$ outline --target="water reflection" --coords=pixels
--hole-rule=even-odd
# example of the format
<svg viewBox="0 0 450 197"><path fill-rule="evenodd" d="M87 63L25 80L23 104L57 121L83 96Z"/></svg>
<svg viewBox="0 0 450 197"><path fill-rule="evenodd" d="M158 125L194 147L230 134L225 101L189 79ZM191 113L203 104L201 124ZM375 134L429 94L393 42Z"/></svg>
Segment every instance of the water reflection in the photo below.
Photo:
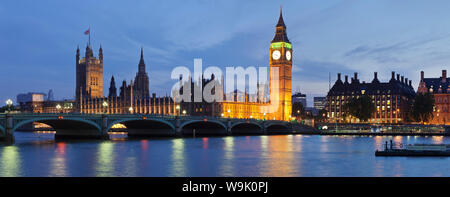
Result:
<svg viewBox="0 0 450 197"><path fill-rule="evenodd" d="M233 164L234 156L234 145L235 147L234 141L234 137L229 136L223 138L224 142L224 158L222 162L220 163L222 164L221 169L221 176L234 176L234 171L237 169L235 169Z"/></svg>
<svg viewBox="0 0 450 197"><path fill-rule="evenodd" d="M202 144L203 144L202 148L204 149L208 149L208 141L209 139L205 137L203 138L202 139Z"/></svg>
<svg viewBox="0 0 450 197"><path fill-rule="evenodd" d="M140 141L141 143L141 149L143 152L147 152L148 148L148 140L142 140Z"/></svg>
<svg viewBox="0 0 450 197"><path fill-rule="evenodd" d="M394 137L393 138L393 142L398 143L402 143L403 141L403 136L396 136Z"/></svg>
<svg viewBox="0 0 450 197"><path fill-rule="evenodd" d="M178 177L186 176L186 169L185 152L184 147L185 149L185 144L184 139L173 139L172 142L172 165L171 169L170 176L180 176Z"/></svg>
<svg viewBox="0 0 450 197"><path fill-rule="evenodd" d="M104 141L99 143L98 147L97 156L96 172L96 176L105 177L115 176L114 175L114 170L113 161L115 156L114 151L114 142L108 141Z"/></svg>
<svg viewBox="0 0 450 197"><path fill-rule="evenodd" d="M60 142L56 144L56 153L53 158L51 164L51 175L49 176L68 176L67 172L66 155L66 143L62 142Z"/></svg>
<svg viewBox="0 0 450 197"><path fill-rule="evenodd" d="M131 157L127 157L125 160L125 174L123 175L128 176L134 177L138 176L138 171L137 173L138 167L138 162L136 158L137 157L132 156Z"/></svg>
<svg viewBox="0 0 450 197"><path fill-rule="evenodd" d="M268 136L260 136L260 140L261 148L263 156L267 156L265 155L268 147Z"/></svg>
<svg viewBox="0 0 450 197"><path fill-rule="evenodd" d="M374 144L374 149L379 150L383 150L382 145L384 143L383 141L383 137L381 136L375 136L373 137L374 141L373 146Z"/></svg>
<svg viewBox="0 0 450 197"><path fill-rule="evenodd" d="M442 136L433 136L432 138L432 142L435 144L442 144L444 137Z"/></svg>
<svg viewBox="0 0 450 197"><path fill-rule="evenodd" d="M0 176L7 177L13 177L20 176L21 172L21 161L20 154L18 150L18 147L14 146L5 146L2 151L1 162L0 160L1 165L1 169Z"/></svg>
<svg viewBox="0 0 450 197"><path fill-rule="evenodd" d="M329 144L328 141L329 137L327 136L320 136L319 135L321 144L320 147L320 151L323 153L329 152L329 146L328 148Z"/></svg>
<svg viewBox="0 0 450 197"><path fill-rule="evenodd" d="M263 162L264 170L261 171L261 176L280 176L282 177L291 176L295 173L296 165L292 149L292 136L288 135L281 135L277 136L271 136L268 142L268 153L267 157L265 157Z"/></svg>
<svg viewBox="0 0 450 197"><path fill-rule="evenodd" d="M106 141L60 142L48 141L54 137L37 136L32 133L18 133L15 146L0 146L0 176L135 176L288 176L438 176L450 176L448 165L450 158L436 157L416 157L412 158L398 157L374 157L375 148L383 148L384 142L392 139L395 143L411 144L418 143L437 143L450 144L450 137L433 136L425 137L368 136L354 137L306 135L284 135L262 136L194 138L133 140L125 138L125 141Z"/></svg>

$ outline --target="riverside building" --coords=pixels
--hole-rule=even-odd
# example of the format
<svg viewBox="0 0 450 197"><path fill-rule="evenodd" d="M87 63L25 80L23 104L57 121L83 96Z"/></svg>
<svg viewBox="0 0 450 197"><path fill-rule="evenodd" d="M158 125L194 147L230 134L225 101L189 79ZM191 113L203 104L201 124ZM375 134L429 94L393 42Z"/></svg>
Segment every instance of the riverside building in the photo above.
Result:
<svg viewBox="0 0 450 197"><path fill-rule="evenodd" d="M362 82L358 79L358 73L354 72L354 77L349 80L347 74L344 81L341 80L341 73L337 73L337 79L333 86L327 94L327 104L326 108L327 112L327 120L331 123L361 123L361 121L355 117L348 116L348 112L343 107L351 98L358 98L363 95L367 95L371 98L376 110L371 118L365 123L388 124L396 124L408 122L408 114L416 94L411 84L411 80L393 72L391 78L388 82L380 82L377 75L377 72L374 73L374 78L370 83Z"/></svg>
<svg viewBox="0 0 450 197"><path fill-rule="evenodd" d="M421 73L421 78L418 89L417 93L425 93L429 92L429 93L433 94L435 101L435 106L433 110L433 119L428 123L433 124L438 124L449 125L450 123L450 78L447 77L447 70L442 70L442 74L441 77L431 78L425 78L423 70Z"/></svg>

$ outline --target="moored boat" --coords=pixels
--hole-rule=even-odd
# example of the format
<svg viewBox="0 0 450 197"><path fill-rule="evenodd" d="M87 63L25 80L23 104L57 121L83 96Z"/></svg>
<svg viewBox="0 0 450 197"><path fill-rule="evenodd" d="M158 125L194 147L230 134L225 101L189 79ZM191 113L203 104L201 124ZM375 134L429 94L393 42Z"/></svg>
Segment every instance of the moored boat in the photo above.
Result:
<svg viewBox="0 0 450 197"><path fill-rule="evenodd" d="M381 151L377 150L376 149L375 156L450 156L450 145L444 144L411 144L407 145L403 148L402 144L401 146L400 144L400 148L394 148L391 140L389 148L388 146L388 142L386 141L385 145L385 149Z"/></svg>

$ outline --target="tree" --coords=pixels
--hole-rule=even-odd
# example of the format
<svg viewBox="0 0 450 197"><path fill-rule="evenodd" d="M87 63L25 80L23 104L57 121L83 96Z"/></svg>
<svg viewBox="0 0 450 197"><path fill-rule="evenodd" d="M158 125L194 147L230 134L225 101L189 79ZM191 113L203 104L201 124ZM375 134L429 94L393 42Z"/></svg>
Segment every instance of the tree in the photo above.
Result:
<svg viewBox="0 0 450 197"><path fill-rule="evenodd" d="M292 117L299 117L304 115L305 113L304 107L301 102L294 102L292 105Z"/></svg>
<svg viewBox="0 0 450 197"><path fill-rule="evenodd" d="M348 101L343 107L345 112L347 112L346 115L351 115L359 119L363 122L364 122L372 118L373 114L375 111L375 105L372 101L370 97L366 95L363 95L358 98L353 98Z"/></svg>
<svg viewBox="0 0 450 197"><path fill-rule="evenodd" d="M319 110L318 114L315 118L318 122L322 122L326 120L327 116L327 111L326 109L323 109Z"/></svg>
<svg viewBox="0 0 450 197"><path fill-rule="evenodd" d="M5 105L5 106L0 107L0 113L4 113L8 111L13 111L18 109L14 106L15 105L10 106Z"/></svg>
<svg viewBox="0 0 450 197"><path fill-rule="evenodd" d="M433 95L427 92L428 93L423 94L421 93L417 94L413 103L411 111L410 116L411 119L417 122L421 122L423 125L426 121L427 122L433 118L433 110L435 102L434 97Z"/></svg>

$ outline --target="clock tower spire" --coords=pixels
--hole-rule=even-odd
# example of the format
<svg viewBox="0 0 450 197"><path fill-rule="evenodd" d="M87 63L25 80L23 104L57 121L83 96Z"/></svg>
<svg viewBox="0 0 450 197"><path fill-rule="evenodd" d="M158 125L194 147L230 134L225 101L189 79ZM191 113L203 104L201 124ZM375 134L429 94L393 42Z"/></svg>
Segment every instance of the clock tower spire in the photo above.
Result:
<svg viewBox="0 0 450 197"><path fill-rule="evenodd" d="M292 111L291 94L291 89L292 83L291 79L292 63L292 46L287 36L286 30L286 26L283 17L281 7L280 8L280 14L278 22L276 26L276 30L275 35L270 45L269 51L270 53L270 96L271 102L278 102L278 108L274 115L275 119L280 120L288 121ZM276 81L278 78L278 82Z"/></svg>

